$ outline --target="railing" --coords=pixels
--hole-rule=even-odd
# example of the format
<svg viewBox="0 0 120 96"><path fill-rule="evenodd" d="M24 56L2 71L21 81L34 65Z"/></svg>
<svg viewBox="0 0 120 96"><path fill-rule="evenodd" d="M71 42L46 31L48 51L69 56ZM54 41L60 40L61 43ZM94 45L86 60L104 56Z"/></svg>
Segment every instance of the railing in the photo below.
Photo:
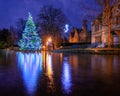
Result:
<svg viewBox="0 0 120 96"><path fill-rule="evenodd" d="M61 44L61 48L64 48L62 49L67 48L86 48L92 44L89 42L82 42L80 43L63 43Z"/></svg>

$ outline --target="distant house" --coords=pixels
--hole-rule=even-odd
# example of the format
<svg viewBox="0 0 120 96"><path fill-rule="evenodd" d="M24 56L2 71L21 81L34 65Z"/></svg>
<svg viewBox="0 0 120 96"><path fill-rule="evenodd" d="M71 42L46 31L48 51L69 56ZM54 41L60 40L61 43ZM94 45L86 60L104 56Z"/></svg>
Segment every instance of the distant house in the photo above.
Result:
<svg viewBox="0 0 120 96"><path fill-rule="evenodd" d="M83 20L83 24L81 29L75 28L73 26L72 32L70 34L69 39L69 43L81 43L90 42L91 40L90 32L89 32L87 27L86 20Z"/></svg>
<svg viewBox="0 0 120 96"><path fill-rule="evenodd" d="M106 17L104 12L103 10L102 14L100 14L96 20L92 21L91 26L92 24L92 28L91 41L93 43L106 43L107 45L108 37L108 29L107 25L104 24L104 22L106 19ZM119 44L120 42L120 1L118 1L118 3L114 6L113 7L112 12L111 27L111 44L116 45L114 44Z"/></svg>

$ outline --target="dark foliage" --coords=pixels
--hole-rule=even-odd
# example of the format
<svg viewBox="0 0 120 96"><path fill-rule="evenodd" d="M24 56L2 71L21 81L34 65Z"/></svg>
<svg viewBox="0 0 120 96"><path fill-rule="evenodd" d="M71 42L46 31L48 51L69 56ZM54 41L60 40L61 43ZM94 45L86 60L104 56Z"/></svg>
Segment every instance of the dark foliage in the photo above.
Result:
<svg viewBox="0 0 120 96"><path fill-rule="evenodd" d="M7 48L11 46L12 46L12 41L11 34L8 29L3 29L1 30L0 31L0 48Z"/></svg>

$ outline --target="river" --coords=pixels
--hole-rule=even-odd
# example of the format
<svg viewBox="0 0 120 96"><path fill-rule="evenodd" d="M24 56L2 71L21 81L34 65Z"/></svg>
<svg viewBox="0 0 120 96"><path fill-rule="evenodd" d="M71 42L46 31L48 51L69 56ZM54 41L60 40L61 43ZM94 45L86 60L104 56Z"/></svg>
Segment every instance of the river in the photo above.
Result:
<svg viewBox="0 0 120 96"><path fill-rule="evenodd" d="M42 52L27 53L21 52L9 51L1 50L0 53L0 96L116 96L120 95L120 64L120 56L118 55L101 55L90 54L68 53L54 53L42 51Z"/></svg>

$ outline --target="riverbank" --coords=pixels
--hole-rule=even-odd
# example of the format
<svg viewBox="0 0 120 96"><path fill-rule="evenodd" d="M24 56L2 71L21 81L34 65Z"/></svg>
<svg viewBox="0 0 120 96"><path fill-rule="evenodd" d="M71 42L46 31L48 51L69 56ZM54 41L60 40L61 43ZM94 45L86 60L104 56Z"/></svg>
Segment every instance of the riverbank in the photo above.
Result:
<svg viewBox="0 0 120 96"><path fill-rule="evenodd" d="M14 48L10 49L12 48L8 48L6 49L0 49L3 51L12 51L21 52L28 53L31 52L29 53L41 52L43 50L21 50L17 48Z"/></svg>
<svg viewBox="0 0 120 96"><path fill-rule="evenodd" d="M83 48L85 49L79 48L75 48L71 49L60 49L52 50L52 52L60 52L58 53L67 52L72 53L73 52L85 54L116 54L120 55L120 48Z"/></svg>
<svg viewBox="0 0 120 96"><path fill-rule="evenodd" d="M35 52L48 51L58 53L75 53L88 54L107 54L111 55L109 54L113 55L111 54L120 55L120 48L70 48L68 49L62 49L48 50L42 50L44 49L40 50L23 50L9 49L1 49L4 50L11 50L20 52L24 52L28 53L31 52Z"/></svg>

